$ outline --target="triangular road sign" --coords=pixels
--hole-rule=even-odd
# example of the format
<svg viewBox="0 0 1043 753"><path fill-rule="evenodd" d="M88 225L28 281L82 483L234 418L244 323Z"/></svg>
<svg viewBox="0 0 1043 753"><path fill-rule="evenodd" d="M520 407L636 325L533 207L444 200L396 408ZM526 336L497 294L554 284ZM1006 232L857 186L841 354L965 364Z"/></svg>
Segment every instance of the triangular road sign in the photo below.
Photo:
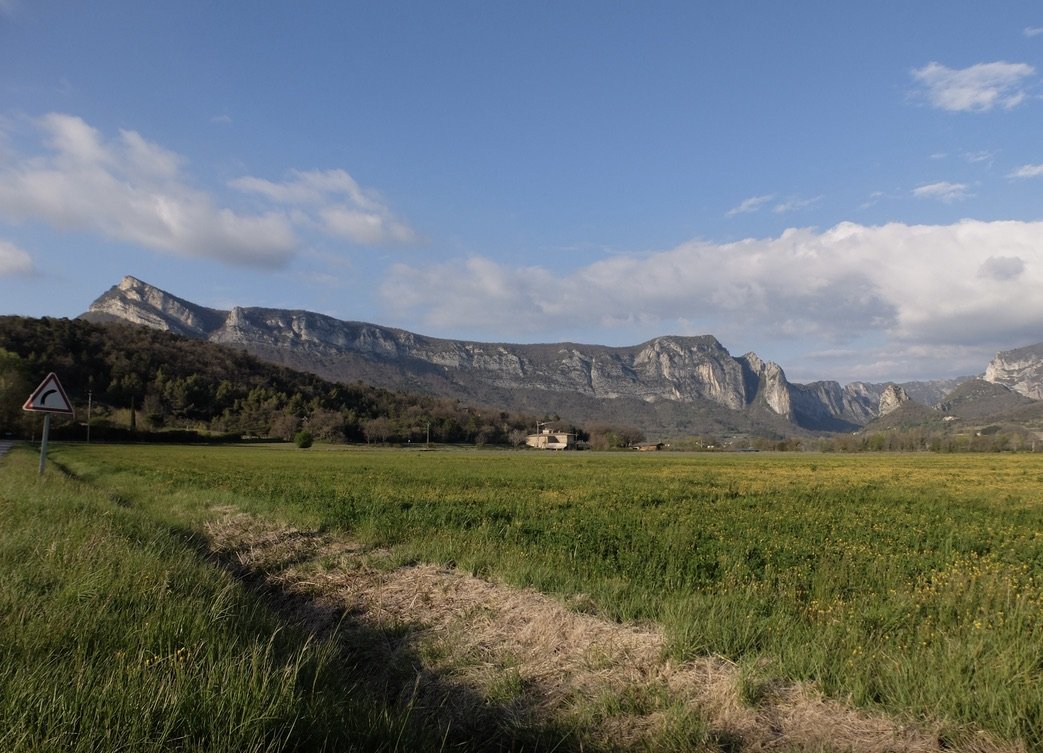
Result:
<svg viewBox="0 0 1043 753"><path fill-rule="evenodd" d="M28 411L73 414L73 408L55 373L51 372L29 398L23 406L23 410Z"/></svg>

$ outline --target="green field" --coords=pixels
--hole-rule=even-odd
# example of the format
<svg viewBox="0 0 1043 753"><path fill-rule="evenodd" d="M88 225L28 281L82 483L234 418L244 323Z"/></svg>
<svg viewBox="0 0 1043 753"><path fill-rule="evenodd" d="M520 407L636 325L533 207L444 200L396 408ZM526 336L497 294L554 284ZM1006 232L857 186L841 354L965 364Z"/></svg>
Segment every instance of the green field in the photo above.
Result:
<svg viewBox="0 0 1043 753"><path fill-rule="evenodd" d="M748 669L752 684L808 680L833 697L909 718L941 719L956 740L976 728L1043 750L1043 455L624 454L469 451L380 451L355 448L80 446L55 446L49 477L37 485L30 453L15 453L0 464L4 567L34 556L50 561L37 529L51 525L57 537L98 522L120 528L120 547L90 553L90 566L103 574L81 575L78 585L61 585L64 600L104 611L121 607L103 579L150 565L111 563L149 555L157 525L176 542L190 541L214 507L235 508L303 527L348 531L365 546L390 548L394 561L447 563L473 573L559 595L613 621L652 621L664 626L679 659L719 653ZM23 645L10 637L25 631L27 594L44 600L54 574L43 573L2 586L5 658L0 696L11 698L12 662L40 659L60 678L70 652L86 667L104 646L54 614L40 618L56 636ZM274 667L267 689L292 680L282 713L322 715L321 702L300 690L300 666L322 677L323 648L251 642L228 626L229 655ZM42 710L18 710L5 700L0 741L13 750L10 724L47 726ZM55 510L71 493L83 497L75 509L91 511L86 519ZM142 630L135 650L173 662ZM370 716L393 730L397 722L378 708ZM201 597L199 619L205 624L214 609ZM278 741L281 728L275 723L260 739ZM241 594L234 609L257 609ZM151 694L149 686L131 684L127 692ZM167 648L186 643L155 636ZM205 565L186 554L186 568ZM229 586L219 579L210 586L219 593ZM28 506L39 495L44 513ZM76 480L59 482L60 470Z"/></svg>

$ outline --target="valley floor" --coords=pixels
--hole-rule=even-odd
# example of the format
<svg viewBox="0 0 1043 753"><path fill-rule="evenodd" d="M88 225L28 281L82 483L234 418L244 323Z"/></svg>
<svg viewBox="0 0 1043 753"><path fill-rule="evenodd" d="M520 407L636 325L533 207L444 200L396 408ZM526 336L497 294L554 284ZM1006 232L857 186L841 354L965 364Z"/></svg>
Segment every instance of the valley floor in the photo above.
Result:
<svg viewBox="0 0 1043 753"><path fill-rule="evenodd" d="M1041 686L1043 618L1043 457L1031 454L960 457L920 453L871 456L761 454L739 455L390 451L348 447L76 445L58 443L39 478L35 449L16 444L0 464L0 744L11 753L125 751L222 753L295 751L796 751L800 750L1021 752L1043 750Z"/></svg>

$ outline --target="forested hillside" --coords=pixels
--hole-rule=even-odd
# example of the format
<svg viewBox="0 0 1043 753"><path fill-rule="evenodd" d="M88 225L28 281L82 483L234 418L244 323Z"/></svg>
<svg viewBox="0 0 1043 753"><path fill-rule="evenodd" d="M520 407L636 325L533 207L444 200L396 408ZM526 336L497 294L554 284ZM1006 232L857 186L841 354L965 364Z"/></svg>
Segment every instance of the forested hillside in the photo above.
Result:
<svg viewBox="0 0 1043 753"><path fill-rule="evenodd" d="M76 409L76 422L85 423L89 392L92 397L92 427L97 437L184 429L203 433L290 439L303 429L318 439L334 441L424 441L428 435L436 442L521 443L537 418L466 406L455 400L412 395L359 384L335 384L309 374L267 364L239 350L134 325L112 324L101 326L81 320L0 316L0 432L29 435L32 419L21 411L22 402L50 370L57 373ZM67 422L57 429L68 435L77 427Z"/></svg>

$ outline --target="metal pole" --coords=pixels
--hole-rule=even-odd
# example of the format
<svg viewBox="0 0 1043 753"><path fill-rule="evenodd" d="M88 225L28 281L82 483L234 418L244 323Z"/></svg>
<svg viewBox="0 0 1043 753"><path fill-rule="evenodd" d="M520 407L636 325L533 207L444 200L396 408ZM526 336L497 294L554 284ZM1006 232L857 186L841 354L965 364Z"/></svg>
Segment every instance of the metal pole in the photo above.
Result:
<svg viewBox="0 0 1043 753"><path fill-rule="evenodd" d="M39 468L39 475L42 476L44 472L46 457L48 446L49 432L51 415L47 413L44 418L44 422L41 445Z"/></svg>
<svg viewBox="0 0 1043 753"><path fill-rule="evenodd" d="M88 410L86 432L86 440L89 445L90 442L90 430L91 426L90 423L91 419L92 403L92 390L89 390L88 397Z"/></svg>

